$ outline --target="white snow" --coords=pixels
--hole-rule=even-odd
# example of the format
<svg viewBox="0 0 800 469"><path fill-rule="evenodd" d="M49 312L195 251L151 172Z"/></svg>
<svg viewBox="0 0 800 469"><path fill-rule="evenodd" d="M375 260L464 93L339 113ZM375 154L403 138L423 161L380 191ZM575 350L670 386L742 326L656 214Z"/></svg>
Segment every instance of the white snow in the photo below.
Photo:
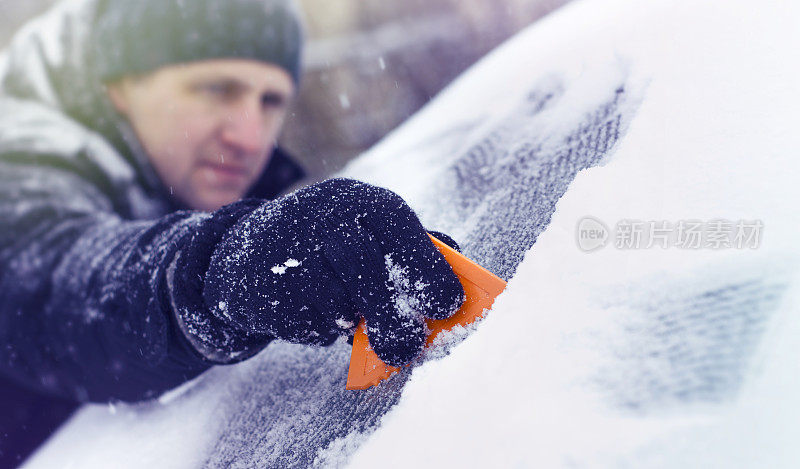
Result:
<svg viewBox="0 0 800 469"><path fill-rule="evenodd" d="M417 298L409 293L410 287L410 281L407 270L393 261L391 254L384 255L386 268L389 275L389 280L392 284L394 292L392 298L394 304L397 311L405 317L420 317L421 306Z"/></svg>
<svg viewBox="0 0 800 469"><path fill-rule="evenodd" d="M425 349L423 359L424 361L443 358L448 355L453 347L457 345L471 335L474 331L478 329L486 314L488 314L488 310L484 310L483 315L468 325L456 325L448 330L443 330L438 333L429 347Z"/></svg>
<svg viewBox="0 0 800 469"><path fill-rule="evenodd" d="M504 49L528 47L504 73L509 83L485 83L508 95L515 93L515 77L529 77L531 68L570 76L569 86L607 79L607 60L623 62L646 91L643 103L609 163L580 173L558 205L554 217L476 332L443 359L417 367L398 404L350 461L350 467L673 467L794 467L800 458L800 361L796 360L800 349L800 280L798 276L800 209L797 114L800 103L798 5L788 3L595 1L572 4L521 35ZM588 254L576 245L576 227L588 215L612 227L619 221L760 220L764 228L758 248L688 249L675 248L620 249L611 244ZM467 120L474 114L460 90L479 85L482 76L496 76L498 51L447 92L435 110L430 108L393 137L429 130L438 117L446 127L445 114ZM383 172L380 178L401 189L403 176ZM357 165L376 164L378 155ZM709 292L723 292L709 302Z"/></svg>
<svg viewBox="0 0 800 469"><path fill-rule="evenodd" d="M349 97L345 94L340 92L339 96L340 106L344 109L349 109L350 107L350 102Z"/></svg>
<svg viewBox="0 0 800 469"><path fill-rule="evenodd" d="M338 327L342 329L350 329L354 327L356 323L340 318L336 318L335 322Z"/></svg>
<svg viewBox="0 0 800 469"><path fill-rule="evenodd" d="M281 275L285 274L288 268L297 267L301 265L301 262L295 259L289 258L283 264L279 264L272 267L271 270L274 274Z"/></svg>
<svg viewBox="0 0 800 469"><path fill-rule="evenodd" d="M364 433L356 431L350 433L344 437L333 440L327 447L319 449L311 467L318 468L340 467L346 465L349 455L353 453L363 442L366 437Z"/></svg>

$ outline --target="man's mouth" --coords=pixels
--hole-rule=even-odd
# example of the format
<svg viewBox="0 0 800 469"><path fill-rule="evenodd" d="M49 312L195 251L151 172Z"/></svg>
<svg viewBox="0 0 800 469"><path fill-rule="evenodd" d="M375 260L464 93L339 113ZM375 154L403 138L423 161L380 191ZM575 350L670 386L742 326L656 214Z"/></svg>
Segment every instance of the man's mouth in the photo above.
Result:
<svg viewBox="0 0 800 469"><path fill-rule="evenodd" d="M247 167L226 163L203 163L202 167L214 182L220 183L224 185L231 184L239 184L248 179L250 175L250 171Z"/></svg>

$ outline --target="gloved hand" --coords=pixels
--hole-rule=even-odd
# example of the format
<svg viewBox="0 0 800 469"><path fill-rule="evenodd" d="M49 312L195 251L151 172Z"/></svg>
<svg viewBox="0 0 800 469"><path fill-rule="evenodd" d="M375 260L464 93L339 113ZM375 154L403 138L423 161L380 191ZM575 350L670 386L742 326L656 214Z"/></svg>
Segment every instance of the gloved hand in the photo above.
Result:
<svg viewBox="0 0 800 469"><path fill-rule="evenodd" d="M338 336L351 334L360 317L365 317L370 345L384 362L395 366L407 363L421 351L427 337L423 317L443 319L455 312L464 300L464 292L457 277L433 244L414 213L399 196L390 191L353 180L333 179L306 188L272 202L262 204L227 229L216 244L204 277L202 296L210 318L201 318L201 322L221 324L226 332L216 340L218 346L268 336L298 343L324 345L331 344Z"/></svg>

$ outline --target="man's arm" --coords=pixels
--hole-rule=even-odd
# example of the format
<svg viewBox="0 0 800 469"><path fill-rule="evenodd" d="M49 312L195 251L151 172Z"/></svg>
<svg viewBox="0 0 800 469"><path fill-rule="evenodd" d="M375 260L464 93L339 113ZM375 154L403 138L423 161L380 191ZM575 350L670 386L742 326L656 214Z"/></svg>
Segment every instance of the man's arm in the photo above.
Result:
<svg viewBox="0 0 800 469"><path fill-rule="evenodd" d="M197 375L210 366L210 362L194 350L175 326L166 287L166 270L181 246L208 231L220 231L219 223L231 223L254 207L243 201L225 219L198 212L179 212L151 221L123 221L112 211L110 202L94 185L69 169L45 165L0 163L0 345L0 370L14 379L44 391L85 401L136 400L151 397ZM246 358L269 342L269 336L249 337L239 345L249 352L237 358Z"/></svg>
<svg viewBox="0 0 800 469"><path fill-rule="evenodd" d="M444 319L457 310L465 296L458 278L431 242L419 219L399 195L385 189L349 179L327 180L271 202L247 198L209 214L183 211L148 221L122 221L98 188L74 164L32 164L35 159L0 159L0 217L7 221L0 229L0 366L0 371L40 389L82 400L135 400L151 397L196 375L214 363L231 363L251 357L274 338L310 345L327 345L350 332L360 317L365 317L372 347L385 363L397 366L410 362L420 353L425 341L424 318Z"/></svg>

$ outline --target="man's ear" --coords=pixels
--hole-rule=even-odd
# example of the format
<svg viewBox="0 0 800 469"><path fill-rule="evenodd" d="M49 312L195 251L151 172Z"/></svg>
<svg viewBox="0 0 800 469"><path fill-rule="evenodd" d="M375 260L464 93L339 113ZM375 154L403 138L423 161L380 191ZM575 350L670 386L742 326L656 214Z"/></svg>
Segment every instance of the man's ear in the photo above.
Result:
<svg viewBox="0 0 800 469"><path fill-rule="evenodd" d="M128 102L127 87L124 79L105 84L106 91L114 107L122 114L126 114L128 110Z"/></svg>

